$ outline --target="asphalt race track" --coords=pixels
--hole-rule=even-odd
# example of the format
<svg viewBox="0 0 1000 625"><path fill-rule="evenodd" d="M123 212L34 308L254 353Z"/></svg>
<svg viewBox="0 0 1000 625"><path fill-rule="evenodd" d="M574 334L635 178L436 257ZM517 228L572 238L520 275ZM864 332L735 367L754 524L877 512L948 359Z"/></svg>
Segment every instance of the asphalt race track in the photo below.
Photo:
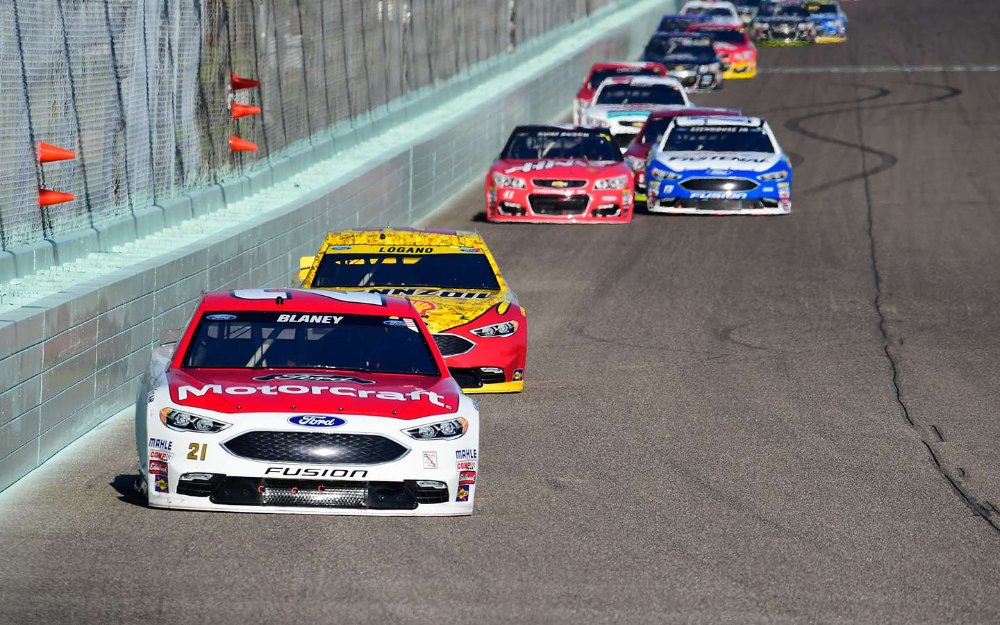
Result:
<svg viewBox="0 0 1000 625"><path fill-rule="evenodd" d="M761 51L763 72L755 81L729 82L722 94L693 96L698 104L734 106L767 117L796 165L792 215L781 217L678 217L641 215L629 226L492 225L473 220L483 207L480 187L458 199L433 225L477 229L484 233L529 313L530 343L525 394L483 398L482 472L474 517L442 520L189 513L144 509L128 492L136 454L130 419L115 419L0 495L0 623L685 623L1000 623L1000 375L1000 177L996 170L1000 123L1000 54L994 1L866 0L847 3L851 40L845 44Z"/></svg>

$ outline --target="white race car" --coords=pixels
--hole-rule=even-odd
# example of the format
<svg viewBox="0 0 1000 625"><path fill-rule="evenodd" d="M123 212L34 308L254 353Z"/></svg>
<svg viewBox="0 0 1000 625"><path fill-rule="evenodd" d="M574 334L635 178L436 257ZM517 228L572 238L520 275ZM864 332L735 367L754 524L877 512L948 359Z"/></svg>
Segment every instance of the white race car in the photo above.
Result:
<svg viewBox="0 0 1000 625"><path fill-rule="evenodd" d="M424 323L408 301L376 294L286 289L206 293L179 341L156 348L139 388L135 426L140 475L136 485L152 507L207 510L327 514L470 515L473 511L479 449L479 407L459 390Z"/></svg>
<svg viewBox="0 0 1000 625"><path fill-rule="evenodd" d="M690 0L685 2L680 11L680 15L699 17L708 23L735 26L743 26L744 22L735 5L731 2L723 0Z"/></svg>
<svg viewBox="0 0 1000 625"><path fill-rule="evenodd" d="M690 107L691 103L683 86L675 77L626 76L605 79L598 88L590 106L584 109L581 115L583 126L607 129L623 153L641 129L651 111L672 108L678 109Z"/></svg>

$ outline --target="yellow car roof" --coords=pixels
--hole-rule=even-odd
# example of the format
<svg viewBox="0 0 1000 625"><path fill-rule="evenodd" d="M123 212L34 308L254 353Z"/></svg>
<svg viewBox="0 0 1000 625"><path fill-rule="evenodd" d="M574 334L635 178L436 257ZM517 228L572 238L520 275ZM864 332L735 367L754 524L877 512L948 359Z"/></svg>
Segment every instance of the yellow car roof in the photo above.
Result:
<svg viewBox="0 0 1000 625"><path fill-rule="evenodd" d="M391 246L452 246L468 248L487 248L480 234L466 231L426 229L394 228L364 228L332 232L328 232L324 245L368 245Z"/></svg>

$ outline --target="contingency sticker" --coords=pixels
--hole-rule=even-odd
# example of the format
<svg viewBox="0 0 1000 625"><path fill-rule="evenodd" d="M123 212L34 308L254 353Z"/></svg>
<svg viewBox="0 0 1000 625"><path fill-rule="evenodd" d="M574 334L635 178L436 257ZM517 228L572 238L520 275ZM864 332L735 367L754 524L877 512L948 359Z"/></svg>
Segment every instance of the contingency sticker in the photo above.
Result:
<svg viewBox="0 0 1000 625"><path fill-rule="evenodd" d="M470 495L472 486L460 485L457 492L456 498L456 502L468 502Z"/></svg>

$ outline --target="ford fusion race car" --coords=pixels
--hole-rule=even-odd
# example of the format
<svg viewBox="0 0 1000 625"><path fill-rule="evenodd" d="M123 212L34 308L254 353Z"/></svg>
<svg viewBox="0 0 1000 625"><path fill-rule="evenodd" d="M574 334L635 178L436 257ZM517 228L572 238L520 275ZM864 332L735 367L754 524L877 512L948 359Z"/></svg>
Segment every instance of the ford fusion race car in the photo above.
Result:
<svg viewBox="0 0 1000 625"><path fill-rule="evenodd" d="M641 58L647 61L659 62L666 66L670 76L678 80L685 89L692 91L708 91L721 89L723 81L723 65L710 37L696 33L657 33L648 42Z"/></svg>
<svg viewBox="0 0 1000 625"><path fill-rule="evenodd" d="M358 291L408 298L428 327L452 375L466 393L495 392L518 392L523 390L527 343L527 327L525 310L505 281L492 254L481 237L471 232L385 228L352 230L328 233L316 256L301 257L298 279L304 288Z"/></svg>
<svg viewBox="0 0 1000 625"><path fill-rule="evenodd" d="M605 79L612 77L629 76L667 76L667 69L659 63L631 62L608 62L593 65L586 79L578 91L574 100L573 119L573 124L580 124L583 109L589 106L597 89Z"/></svg>
<svg viewBox="0 0 1000 625"><path fill-rule="evenodd" d="M678 117L670 124L649 163L646 174L648 189L647 207L650 212L700 214L784 214L791 211L791 166L765 121L755 117Z"/></svg>
<svg viewBox="0 0 1000 625"><path fill-rule="evenodd" d="M599 88L590 106L582 112L582 125L603 129L611 134L621 151L625 150L651 111L671 107L675 108L691 106L684 88L677 79L670 77L624 77L606 79Z"/></svg>
<svg viewBox="0 0 1000 625"><path fill-rule="evenodd" d="M743 23L733 3L722 0L690 0L685 2L680 11L681 15L698 17L710 23L739 26Z"/></svg>
<svg viewBox="0 0 1000 625"><path fill-rule="evenodd" d="M741 27L706 24L697 24L690 27L688 32L709 36L724 69L723 75L724 79L747 79L755 77L757 70L757 50L745 30Z"/></svg>
<svg viewBox="0 0 1000 625"><path fill-rule="evenodd" d="M467 515L473 512L478 457L479 420L477 404L459 391L423 322L408 301L374 294L274 289L219 292L204 295L180 341L155 348L138 392L135 429L140 475L136 485L152 507L214 511L410 515Z"/></svg>
<svg viewBox="0 0 1000 625"><path fill-rule="evenodd" d="M487 220L495 222L574 223L627 223L633 217L632 174L624 163L620 151L604 129L561 126L518 126L513 131L498 159L488 172L485 183Z"/></svg>
<svg viewBox="0 0 1000 625"><path fill-rule="evenodd" d="M770 3L762 5L760 12L754 21L751 30L752 35L756 43L760 45L803 45L815 43L817 34L816 26L808 10L797 4L789 4Z"/></svg>
<svg viewBox="0 0 1000 625"><path fill-rule="evenodd" d="M830 43L846 41L848 19L836 0L810 0L802 5L809 11L816 28L816 43Z"/></svg>
<svg viewBox="0 0 1000 625"><path fill-rule="evenodd" d="M646 167L651 148L659 143L665 131L674 118L681 116L739 116L741 111L733 109L711 108L690 108L686 109L672 109L657 111L651 113L642 129L629 146L625 153L625 163L633 172L635 179L635 199L638 203L647 201L646 188Z"/></svg>

